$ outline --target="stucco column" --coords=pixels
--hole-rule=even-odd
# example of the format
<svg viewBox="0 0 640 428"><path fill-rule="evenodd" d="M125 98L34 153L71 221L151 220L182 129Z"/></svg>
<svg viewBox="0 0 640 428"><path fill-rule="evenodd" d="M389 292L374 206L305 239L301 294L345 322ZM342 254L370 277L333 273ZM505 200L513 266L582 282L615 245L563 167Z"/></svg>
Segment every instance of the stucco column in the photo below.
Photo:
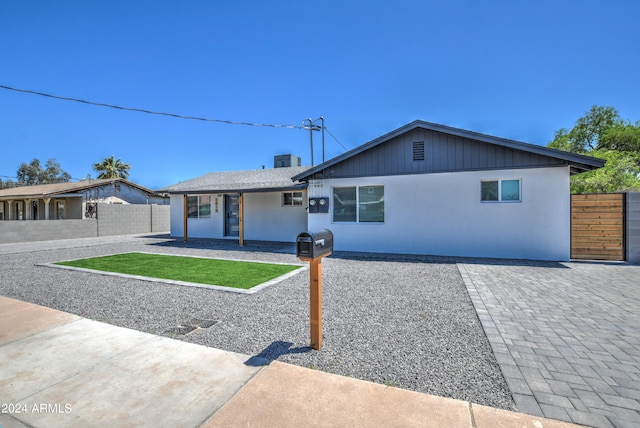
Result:
<svg viewBox="0 0 640 428"><path fill-rule="evenodd" d="M24 199L23 201L22 199L22 220L26 220L29 218L28 213L28 209L29 201L28 199Z"/></svg>
<svg viewBox="0 0 640 428"><path fill-rule="evenodd" d="M45 198L43 199L44 203L44 216L45 220L49 220L50 218L49 210L50 208L50 204L51 198Z"/></svg>
<svg viewBox="0 0 640 428"><path fill-rule="evenodd" d="M30 219L30 214L29 216L30 210L30 200L28 199L24 199L23 202L23 220L27 220Z"/></svg>
<svg viewBox="0 0 640 428"><path fill-rule="evenodd" d="M7 212L6 219L8 220L12 220L13 215L13 200L10 199L6 201L7 205Z"/></svg>

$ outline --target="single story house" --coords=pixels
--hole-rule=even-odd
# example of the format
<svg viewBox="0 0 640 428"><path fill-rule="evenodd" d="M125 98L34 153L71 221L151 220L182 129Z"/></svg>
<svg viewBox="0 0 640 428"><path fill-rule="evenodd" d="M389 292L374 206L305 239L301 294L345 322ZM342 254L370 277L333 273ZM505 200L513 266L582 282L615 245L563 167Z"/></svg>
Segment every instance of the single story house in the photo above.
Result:
<svg viewBox="0 0 640 428"><path fill-rule="evenodd" d="M298 233L307 229L307 209L306 183L292 182L291 177L305 171L308 167L278 165L291 165L280 160L284 156L277 156L274 168L267 169L210 173L203 176L169 186L159 191L170 193L171 207L171 236L207 238L225 238L238 240L241 244L245 239L256 240L294 242Z"/></svg>
<svg viewBox="0 0 640 428"><path fill-rule="evenodd" d="M96 203L129 204L164 204L168 203L168 198L151 190L121 178L114 179L91 179L79 181L15 187L0 190L0 220L43 220L66 219L79 219L96 217Z"/></svg>
<svg viewBox="0 0 640 428"><path fill-rule="evenodd" d="M570 256L570 203L569 176L603 167L603 160L423 121L415 121L314 167L296 167L208 174L161 190L171 194L171 235L200 237L267 240L292 242L300 231L329 229L334 233L334 250L426 254L432 255L553 260L568 260Z"/></svg>

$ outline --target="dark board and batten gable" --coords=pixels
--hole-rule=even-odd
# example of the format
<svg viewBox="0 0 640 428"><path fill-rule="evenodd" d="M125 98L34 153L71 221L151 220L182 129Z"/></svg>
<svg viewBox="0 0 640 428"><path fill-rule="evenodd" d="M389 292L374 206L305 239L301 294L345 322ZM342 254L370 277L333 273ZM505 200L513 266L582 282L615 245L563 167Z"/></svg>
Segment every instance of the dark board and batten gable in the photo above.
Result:
<svg viewBox="0 0 640 428"><path fill-rule="evenodd" d="M416 121L313 168L292 178L304 181L310 179L419 174L484 170L555 167L570 166L572 174L599 168L604 165L604 161L589 157L477 133L422 121Z"/></svg>

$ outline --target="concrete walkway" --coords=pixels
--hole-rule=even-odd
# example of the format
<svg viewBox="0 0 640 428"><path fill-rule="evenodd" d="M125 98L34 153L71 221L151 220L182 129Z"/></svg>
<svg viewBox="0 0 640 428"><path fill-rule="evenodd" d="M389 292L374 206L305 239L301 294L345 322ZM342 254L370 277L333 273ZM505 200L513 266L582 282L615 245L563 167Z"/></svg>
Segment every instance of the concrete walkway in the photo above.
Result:
<svg viewBox="0 0 640 428"><path fill-rule="evenodd" d="M519 411L596 427L640 427L640 266L617 263L568 263L474 260L458 265L479 317L511 391Z"/></svg>
<svg viewBox="0 0 640 428"><path fill-rule="evenodd" d="M220 427L258 426L271 427L308 426L397 427L567 427L571 424L385 386L277 362L268 363L257 358L192 344L106 324L44 307L0 296L0 427L83 427L98 426L121 427L139 426Z"/></svg>

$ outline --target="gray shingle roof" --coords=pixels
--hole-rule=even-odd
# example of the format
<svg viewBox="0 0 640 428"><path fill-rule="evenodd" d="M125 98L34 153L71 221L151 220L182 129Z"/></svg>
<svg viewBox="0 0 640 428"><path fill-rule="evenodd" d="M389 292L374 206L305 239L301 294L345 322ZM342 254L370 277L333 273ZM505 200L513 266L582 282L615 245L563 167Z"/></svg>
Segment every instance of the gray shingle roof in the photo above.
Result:
<svg viewBox="0 0 640 428"><path fill-rule="evenodd" d="M158 191L175 194L196 193L237 192L249 192L272 191L302 189L306 188L306 183L301 183L292 181L291 177L304 172L311 167L286 167L282 168L220 172L214 172L182 182L168 186Z"/></svg>

